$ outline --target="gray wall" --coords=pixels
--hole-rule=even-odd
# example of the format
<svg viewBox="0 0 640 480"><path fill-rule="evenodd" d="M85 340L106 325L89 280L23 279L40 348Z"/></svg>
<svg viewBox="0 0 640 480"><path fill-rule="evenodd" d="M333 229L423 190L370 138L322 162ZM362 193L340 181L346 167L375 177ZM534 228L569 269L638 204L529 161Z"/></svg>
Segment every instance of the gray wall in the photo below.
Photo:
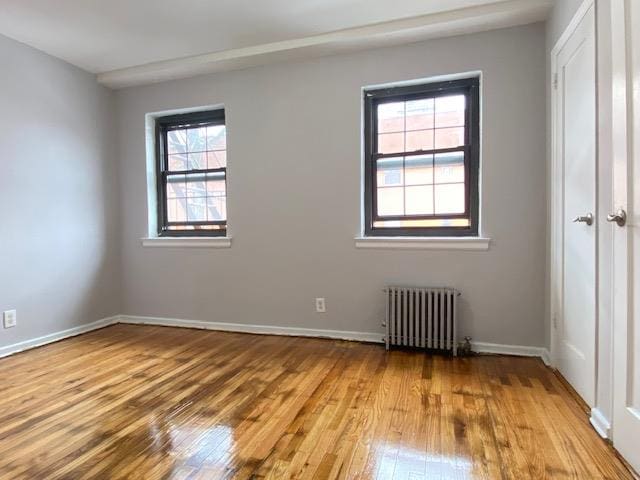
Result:
<svg viewBox="0 0 640 480"><path fill-rule="evenodd" d="M113 94L96 83L93 76L31 48L0 35L0 61L2 68L0 79L0 163L0 311L17 308L18 326L12 329L0 329L0 347L70 328L119 313L120 309L119 291L116 287L119 275L117 166L114 156L112 128L113 116Z"/></svg>
<svg viewBox="0 0 640 480"><path fill-rule="evenodd" d="M584 0L555 0L552 11L547 21L547 45L549 53L568 25Z"/></svg>
<svg viewBox="0 0 640 480"><path fill-rule="evenodd" d="M537 346L545 345L544 300L546 214L545 181L545 26L534 25L378 50L268 66L122 90L116 93L122 204L122 293L124 314L213 321L369 332L378 332L383 308L381 289L387 283L455 286L463 292L462 331L478 341ZM353 242L360 229L361 86L475 70L484 71L483 105L482 200L483 233L494 239L489 252L357 250ZM232 249L159 249L142 247L139 239L147 234L145 154L145 113L220 103L226 106L228 131L229 185L228 207L233 240ZM315 314L313 300L319 295L327 298L327 314Z"/></svg>

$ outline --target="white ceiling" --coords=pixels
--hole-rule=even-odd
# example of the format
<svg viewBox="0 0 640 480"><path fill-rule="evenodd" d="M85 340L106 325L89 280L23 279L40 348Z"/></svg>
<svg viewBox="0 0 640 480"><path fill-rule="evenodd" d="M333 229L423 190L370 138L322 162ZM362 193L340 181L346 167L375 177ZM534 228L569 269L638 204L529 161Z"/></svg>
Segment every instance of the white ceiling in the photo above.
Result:
<svg viewBox="0 0 640 480"><path fill-rule="evenodd" d="M101 73L186 57L244 49L282 42L289 42L337 31L342 31L375 24L419 17L425 19L434 14L482 6L513 5L518 8L548 7L550 0L72 0L0 0L0 33L62 59L93 73ZM530 21L540 20L539 13Z"/></svg>

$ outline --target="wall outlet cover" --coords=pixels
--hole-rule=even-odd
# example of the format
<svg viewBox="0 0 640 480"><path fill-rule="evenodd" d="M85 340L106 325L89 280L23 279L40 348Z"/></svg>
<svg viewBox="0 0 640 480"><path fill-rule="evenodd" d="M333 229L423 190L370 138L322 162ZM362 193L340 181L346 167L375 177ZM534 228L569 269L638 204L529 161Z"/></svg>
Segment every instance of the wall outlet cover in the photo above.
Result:
<svg viewBox="0 0 640 480"><path fill-rule="evenodd" d="M326 305L325 298L320 298L320 297L315 299L316 303L316 312L321 313L325 313L326 311Z"/></svg>
<svg viewBox="0 0 640 480"><path fill-rule="evenodd" d="M17 314L16 310L9 310L3 312L3 324L5 329L15 327L17 323Z"/></svg>

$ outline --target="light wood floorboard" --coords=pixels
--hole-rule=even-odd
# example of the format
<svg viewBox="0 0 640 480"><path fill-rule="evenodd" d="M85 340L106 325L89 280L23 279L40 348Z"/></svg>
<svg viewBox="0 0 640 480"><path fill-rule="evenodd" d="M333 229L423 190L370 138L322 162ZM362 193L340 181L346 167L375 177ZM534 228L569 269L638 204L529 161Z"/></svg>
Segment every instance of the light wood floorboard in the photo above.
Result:
<svg viewBox="0 0 640 480"><path fill-rule="evenodd" d="M539 359L491 356L452 359L418 352L386 351L378 345L316 339L252 335L149 326L116 325L0 360L0 479L377 479L633 479L613 450L591 429L586 412L557 377Z"/></svg>

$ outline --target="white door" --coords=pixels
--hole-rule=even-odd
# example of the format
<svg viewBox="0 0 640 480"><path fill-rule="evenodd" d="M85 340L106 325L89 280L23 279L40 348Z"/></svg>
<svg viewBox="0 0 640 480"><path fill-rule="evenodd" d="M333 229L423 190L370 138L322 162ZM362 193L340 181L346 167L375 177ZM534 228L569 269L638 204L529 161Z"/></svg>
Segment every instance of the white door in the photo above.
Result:
<svg viewBox="0 0 640 480"><path fill-rule="evenodd" d="M640 472L640 2L636 0L612 0L612 27L613 111L612 119L613 141L613 188L614 204L611 209L613 215L619 210L625 211L627 216L626 224L617 225L615 217L610 217L614 243L613 296L613 349L614 353L613 438L614 446L636 470Z"/></svg>
<svg viewBox="0 0 640 480"><path fill-rule="evenodd" d="M554 141L557 185L555 226L558 230L556 277L558 284L554 316L556 325L555 361L560 372L591 407L595 401L596 286L596 64L595 24L594 5L590 6L575 19L553 52L555 95Z"/></svg>

